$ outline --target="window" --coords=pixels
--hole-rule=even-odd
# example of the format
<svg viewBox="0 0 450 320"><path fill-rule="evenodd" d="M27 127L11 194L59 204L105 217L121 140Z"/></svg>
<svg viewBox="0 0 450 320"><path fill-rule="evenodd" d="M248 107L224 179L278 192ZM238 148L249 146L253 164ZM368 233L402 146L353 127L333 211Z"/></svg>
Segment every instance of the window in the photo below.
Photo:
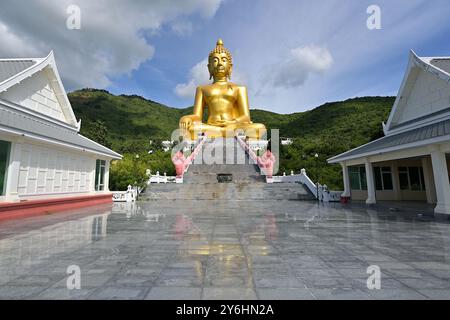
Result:
<svg viewBox="0 0 450 320"><path fill-rule="evenodd" d="M376 190L393 190L392 176L390 167L374 167L374 174Z"/></svg>
<svg viewBox="0 0 450 320"><path fill-rule="evenodd" d="M400 167L398 168L399 172L399 177L400 189L403 190L410 190L409 185L408 168L406 167Z"/></svg>
<svg viewBox="0 0 450 320"><path fill-rule="evenodd" d="M104 185L105 173L106 161L104 160L96 160L96 164L95 181L95 190L98 191L103 191L105 187Z"/></svg>
<svg viewBox="0 0 450 320"><path fill-rule="evenodd" d="M367 184L366 180L365 167L348 167L350 186L352 190L367 190Z"/></svg>
<svg viewBox="0 0 450 320"><path fill-rule="evenodd" d="M4 195L5 193L6 183L7 171L9 159L10 143L5 141L0 140L0 195Z"/></svg>
<svg viewBox="0 0 450 320"><path fill-rule="evenodd" d="M401 190L424 191L425 189L424 176L422 167L399 167L399 176L400 188Z"/></svg>

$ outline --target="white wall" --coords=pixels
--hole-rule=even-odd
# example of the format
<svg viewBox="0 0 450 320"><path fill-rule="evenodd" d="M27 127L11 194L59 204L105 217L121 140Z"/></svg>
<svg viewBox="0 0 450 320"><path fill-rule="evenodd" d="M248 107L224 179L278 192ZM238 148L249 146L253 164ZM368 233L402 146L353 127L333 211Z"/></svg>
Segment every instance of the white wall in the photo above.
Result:
<svg viewBox="0 0 450 320"><path fill-rule="evenodd" d="M423 71L419 72L415 81L411 88L411 91L409 97L405 96L399 107L398 111L392 123L398 124L424 116L450 107L450 85L429 72Z"/></svg>
<svg viewBox="0 0 450 320"><path fill-rule="evenodd" d="M0 93L0 97L4 99L18 104L25 107L62 121L67 122L61 107L49 82L48 78L44 70L38 72L31 77L26 79L19 84L10 88L5 92Z"/></svg>
<svg viewBox="0 0 450 320"><path fill-rule="evenodd" d="M53 149L48 147L32 145L28 143L21 144L20 161L20 167L18 177L18 194L20 197L33 195L65 193L87 192L94 191L95 157Z"/></svg>

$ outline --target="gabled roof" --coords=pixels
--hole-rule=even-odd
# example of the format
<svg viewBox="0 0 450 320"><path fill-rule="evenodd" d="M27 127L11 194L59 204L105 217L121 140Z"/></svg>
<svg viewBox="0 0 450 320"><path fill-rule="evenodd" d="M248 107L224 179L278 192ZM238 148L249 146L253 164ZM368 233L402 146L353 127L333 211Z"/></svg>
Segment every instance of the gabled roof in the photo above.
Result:
<svg viewBox="0 0 450 320"><path fill-rule="evenodd" d="M446 120L429 125L396 134L386 136L373 141L356 148L343 153L327 160L330 163L336 163L344 161L369 156L377 155L383 153L411 148L429 144L436 141L433 140L439 139L443 141L450 141L450 119Z"/></svg>
<svg viewBox="0 0 450 320"><path fill-rule="evenodd" d="M0 93L7 90L13 86L18 84L27 78L46 68L50 69L52 77L51 84L57 98L62 108L62 110L68 122L75 130L79 131L81 125L77 121L70 103L58 72L53 52L52 50L47 57L43 58L10 59L0 59Z"/></svg>
<svg viewBox="0 0 450 320"><path fill-rule="evenodd" d="M419 71L433 74L439 81L443 81L450 86L450 57L419 57L411 50L407 69L396 99L390 114L387 124L383 124L384 135L386 136L328 159L328 163L335 163L400 150L416 147L435 142L450 141L450 108L444 108L433 113L419 116L415 118L398 124L394 124L393 120L401 105L403 97L407 96L411 93Z"/></svg>
<svg viewBox="0 0 450 320"><path fill-rule="evenodd" d="M36 60L28 59L19 60L15 59L0 59L0 83L1 83L7 80L32 66L38 62Z"/></svg>
<svg viewBox="0 0 450 320"><path fill-rule="evenodd" d="M2 131L27 137L33 139L52 143L62 145L66 147L102 155L114 159L122 159L121 155L81 135L76 131L68 127L64 127L55 123L36 116L30 113L19 110L20 109L11 108L4 104L0 104L0 132Z"/></svg>
<svg viewBox="0 0 450 320"><path fill-rule="evenodd" d="M417 76L417 75L413 70L418 68L418 69L432 74L442 81L443 81L450 85L450 57L419 57L412 49L409 56L409 60L406 72L398 93L392 109L387 122L383 127L385 135L387 135L410 129L426 123L428 118L429 122L435 121L440 121L439 117L442 116L442 112L434 114L430 114L425 117L418 118L417 121L410 121L397 125L393 121L398 111L401 104L404 103L404 97L406 97L410 94Z"/></svg>

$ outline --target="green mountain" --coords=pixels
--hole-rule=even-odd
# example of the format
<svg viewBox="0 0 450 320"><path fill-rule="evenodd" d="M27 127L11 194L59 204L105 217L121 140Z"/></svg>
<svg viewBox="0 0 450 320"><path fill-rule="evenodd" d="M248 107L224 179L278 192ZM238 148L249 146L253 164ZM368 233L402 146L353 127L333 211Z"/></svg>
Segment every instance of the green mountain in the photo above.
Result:
<svg viewBox="0 0 450 320"><path fill-rule="evenodd" d="M293 145L281 148L280 171L289 173L291 169L297 172L302 168L306 168L312 178L317 179L333 188L342 188L340 166L331 166L326 163L327 158L382 136L381 122L386 120L396 97L364 97L349 99L344 101L328 103L308 111L289 114L279 114L262 110L251 110L252 121L260 123L264 123L268 129L280 129L280 137L290 137L295 139ZM81 133L123 154L132 153L146 154L150 148L149 140L158 141L170 139L171 132L178 127L178 121L181 116L192 113L192 107L182 109L174 108L134 95L114 95L104 90L85 89L69 93L69 98L77 118L82 120ZM315 152L320 155L316 163L314 156Z"/></svg>

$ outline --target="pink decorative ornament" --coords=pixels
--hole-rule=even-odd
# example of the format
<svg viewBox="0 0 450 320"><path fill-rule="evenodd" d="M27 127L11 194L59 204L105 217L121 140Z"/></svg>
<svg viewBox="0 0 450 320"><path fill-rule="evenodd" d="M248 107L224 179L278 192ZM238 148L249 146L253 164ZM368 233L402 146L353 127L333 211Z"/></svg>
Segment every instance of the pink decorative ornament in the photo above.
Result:
<svg viewBox="0 0 450 320"><path fill-rule="evenodd" d="M257 161L259 166L262 170L268 177L268 178L272 178L273 172L273 166L276 160L274 155L273 154L270 150L266 150L266 151L261 157L257 157Z"/></svg>
<svg viewBox="0 0 450 320"><path fill-rule="evenodd" d="M183 176L185 168L186 159L184 155L179 151L173 156L172 161L175 167L176 172L176 176L177 178L181 178Z"/></svg>

